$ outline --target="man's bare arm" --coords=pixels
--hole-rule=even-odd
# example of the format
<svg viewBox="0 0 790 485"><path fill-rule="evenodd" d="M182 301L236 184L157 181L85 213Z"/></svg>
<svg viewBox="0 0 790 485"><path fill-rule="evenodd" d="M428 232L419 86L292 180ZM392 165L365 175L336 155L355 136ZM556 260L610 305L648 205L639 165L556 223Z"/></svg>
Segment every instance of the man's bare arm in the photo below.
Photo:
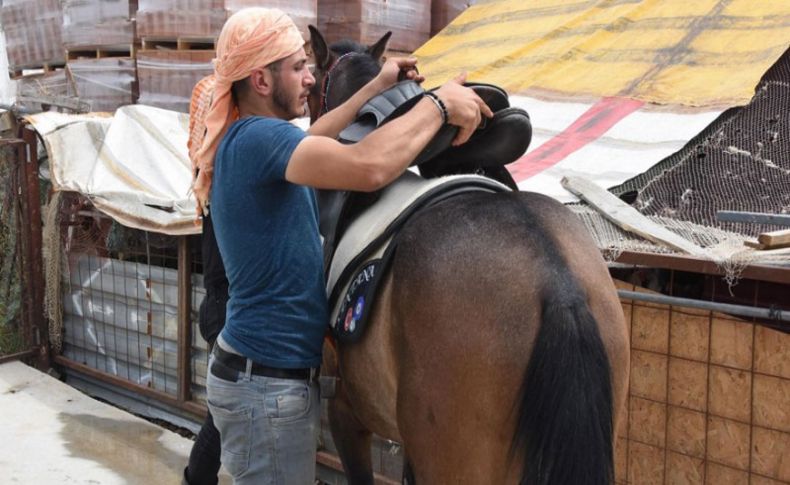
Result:
<svg viewBox="0 0 790 485"><path fill-rule="evenodd" d="M402 173L439 130L443 122L442 114L431 100L426 98L417 103L409 112L372 132L357 144L344 145L330 138L318 136L307 136L297 147L289 161L285 176L292 183L319 188L364 191L376 190L388 184ZM449 118L448 122L459 127L459 134L455 141L462 143L466 141L481 121L481 114L488 117L492 116L490 109L472 90L461 86L463 76L447 83L436 91L447 107Z"/></svg>

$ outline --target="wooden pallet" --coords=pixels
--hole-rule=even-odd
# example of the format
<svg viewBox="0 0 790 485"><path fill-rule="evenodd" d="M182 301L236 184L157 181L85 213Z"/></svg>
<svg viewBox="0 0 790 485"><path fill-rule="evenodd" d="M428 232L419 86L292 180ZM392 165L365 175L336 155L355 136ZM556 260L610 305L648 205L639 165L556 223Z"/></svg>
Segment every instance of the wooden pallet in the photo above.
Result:
<svg viewBox="0 0 790 485"><path fill-rule="evenodd" d="M66 59L70 61L78 59L97 59L115 57L135 57L138 48L135 44L122 44L120 45L88 46L75 46L66 49Z"/></svg>
<svg viewBox="0 0 790 485"><path fill-rule="evenodd" d="M40 70L45 73L57 71L55 70L65 68L65 62L61 61L49 62L37 65L21 66L15 66L9 69L10 78L15 80L32 73L25 74L24 71L36 70Z"/></svg>
<svg viewBox="0 0 790 485"><path fill-rule="evenodd" d="M142 40L142 50L215 50L216 46L216 37L144 37Z"/></svg>

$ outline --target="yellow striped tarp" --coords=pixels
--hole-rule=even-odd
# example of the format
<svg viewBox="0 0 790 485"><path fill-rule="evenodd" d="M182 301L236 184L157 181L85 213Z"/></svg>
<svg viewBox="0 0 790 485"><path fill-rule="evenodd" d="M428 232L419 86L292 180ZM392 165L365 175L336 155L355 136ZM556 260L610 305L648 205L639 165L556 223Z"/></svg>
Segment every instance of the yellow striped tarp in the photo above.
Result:
<svg viewBox="0 0 790 485"><path fill-rule="evenodd" d="M416 52L427 87L438 85L465 70L469 72L469 80L495 83L514 93L520 93L627 97L651 103L696 106L729 106L748 103L761 76L790 45L790 0L608 0L586 1L552 0L500 0L472 6Z"/></svg>

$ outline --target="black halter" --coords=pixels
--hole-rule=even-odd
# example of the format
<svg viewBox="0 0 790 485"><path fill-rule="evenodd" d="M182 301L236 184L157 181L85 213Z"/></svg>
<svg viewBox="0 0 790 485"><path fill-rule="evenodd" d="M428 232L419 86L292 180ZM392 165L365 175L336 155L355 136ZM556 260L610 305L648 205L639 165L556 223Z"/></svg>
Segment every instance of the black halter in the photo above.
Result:
<svg viewBox="0 0 790 485"><path fill-rule="evenodd" d="M347 52L336 59L326 73L322 83L322 89L320 99L320 103L319 116L327 113L330 109L327 103L327 101L330 85L330 76L332 72L344 58L348 58L363 54L356 52Z"/></svg>

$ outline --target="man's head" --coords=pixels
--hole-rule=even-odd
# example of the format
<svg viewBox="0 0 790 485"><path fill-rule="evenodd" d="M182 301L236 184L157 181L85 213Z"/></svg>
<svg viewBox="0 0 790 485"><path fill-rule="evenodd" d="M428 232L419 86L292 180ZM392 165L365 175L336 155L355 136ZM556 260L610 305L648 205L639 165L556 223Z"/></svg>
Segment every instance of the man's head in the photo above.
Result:
<svg viewBox="0 0 790 485"><path fill-rule="evenodd" d="M274 110L271 115L288 118L302 114L296 106L299 100L301 90L305 88L296 84L308 85L313 76L297 75L302 69L295 57L302 60L304 40L292 20L280 10L255 7L241 10L230 17L223 27L217 43L217 55L214 61L216 83L212 102L206 120L206 136L197 155L200 171L194 185L194 191L199 203L205 208L210 190L214 158L220 142L230 125L241 112L242 105L237 112L231 93L233 83L250 77L249 87L256 91L265 85L273 100L275 82L271 67L263 67L282 60L279 73L283 79L280 99L287 108ZM268 77L267 82L255 81L256 77ZM249 93L240 93L239 99L243 99Z"/></svg>
<svg viewBox="0 0 790 485"><path fill-rule="evenodd" d="M233 96L239 107L242 116L249 114L259 114L287 120L305 115L305 106L311 87L316 83L307 65L307 59L304 49L300 49L289 56L253 70L248 77L234 83L232 88Z"/></svg>

